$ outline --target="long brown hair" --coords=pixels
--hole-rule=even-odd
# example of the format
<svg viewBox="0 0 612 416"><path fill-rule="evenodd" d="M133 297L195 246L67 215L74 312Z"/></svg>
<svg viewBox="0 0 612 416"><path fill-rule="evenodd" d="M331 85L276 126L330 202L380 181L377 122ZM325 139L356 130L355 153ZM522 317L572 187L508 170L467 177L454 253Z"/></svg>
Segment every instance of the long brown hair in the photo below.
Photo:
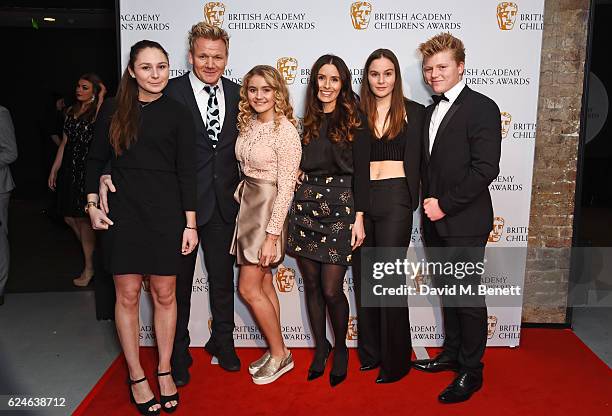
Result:
<svg viewBox="0 0 612 416"><path fill-rule="evenodd" d="M79 76L79 81L84 80L90 82L92 85L93 100L87 103L85 103L78 101L66 111L66 115L73 117L81 112L84 105L88 105L87 109L81 114L77 118L81 120L85 120L91 122L95 120L97 113L99 99L99 95L101 88L101 84L102 82L99 76L94 73L87 73Z"/></svg>
<svg viewBox="0 0 612 416"><path fill-rule="evenodd" d="M136 58L143 49L150 48L159 49L168 59L168 54L160 44L154 41L148 40L141 40L133 45L130 50L128 65L123 74L118 88L116 100L117 104L116 109L112 117L109 130L110 142L116 154L119 155L137 140L138 128L140 118L140 107L138 99L138 85L136 79L131 76L129 70L134 71L134 66Z"/></svg>
<svg viewBox="0 0 612 416"><path fill-rule="evenodd" d="M249 104L248 97L248 89L250 80L255 76L261 76L274 91L274 118L275 128L278 128L282 115L295 126L297 126L297 122L293 114L293 108L290 102L288 89L285 81L277 69L268 65L257 65L250 70L243 78L240 93L238 124L238 128L241 132L246 130L256 113Z"/></svg>
<svg viewBox="0 0 612 416"><path fill-rule="evenodd" d="M368 122L368 128L374 137L378 138L377 132L381 134L380 139L393 139L401 132L405 125L405 119L407 116L405 106L405 99L403 94L401 72L399 63L397 57L391 50L380 48L371 53L367 59L365 64L360 96L360 104L362 112L366 115ZM376 97L372 92L368 77L370 66L373 61L382 58L390 59L394 67L395 75L395 81L392 93L390 108L386 116L383 125L387 127L381 132L376 131L377 108Z"/></svg>
<svg viewBox="0 0 612 416"><path fill-rule="evenodd" d="M317 138L324 116L322 103L318 98L319 91L317 78L320 68L324 65L329 64L334 65L340 74L341 88L335 107L329 119L328 130L328 136L333 143L346 142L351 143L354 139L354 131L360 124L357 101L352 89L352 79L348 67L342 59L334 55L326 54L317 59L311 70L306 96L306 105L303 128L303 142L306 146L312 139Z"/></svg>

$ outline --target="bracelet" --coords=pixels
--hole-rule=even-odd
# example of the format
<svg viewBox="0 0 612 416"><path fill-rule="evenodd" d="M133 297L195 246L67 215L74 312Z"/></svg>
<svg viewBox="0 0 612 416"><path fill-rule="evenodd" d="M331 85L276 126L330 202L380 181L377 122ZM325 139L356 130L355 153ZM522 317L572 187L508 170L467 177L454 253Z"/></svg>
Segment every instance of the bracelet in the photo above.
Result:
<svg viewBox="0 0 612 416"><path fill-rule="evenodd" d="M98 208L98 202L94 201L87 201L87 203L85 209L85 213L88 213L90 207L93 207L91 206Z"/></svg>
<svg viewBox="0 0 612 416"><path fill-rule="evenodd" d="M197 227L195 227L185 226L185 229L196 230L197 230Z"/></svg>

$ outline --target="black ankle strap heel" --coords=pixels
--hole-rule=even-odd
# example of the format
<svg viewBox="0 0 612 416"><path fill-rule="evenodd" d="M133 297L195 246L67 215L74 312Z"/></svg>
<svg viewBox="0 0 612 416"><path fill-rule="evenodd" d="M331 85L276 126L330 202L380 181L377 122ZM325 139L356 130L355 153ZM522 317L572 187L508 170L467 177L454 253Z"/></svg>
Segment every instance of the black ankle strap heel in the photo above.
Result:
<svg viewBox="0 0 612 416"><path fill-rule="evenodd" d="M151 407L159 404L155 397L155 396L145 403L137 403L134 397L133 392L131 386L146 381L146 377L134 381L129 378L127 382L130 395L130 400L135 406L140 414L146 416L159 415L160 413L159 409L155 410L149 410L150 406Z"/></svg>
<svg viewBox="0 0 612 416"><path fill-rule="evenodd" d="M171 395L167 396L161 394L161 385L160 388L160 401L162 410L167 413L171 413L175 412L178 407L179 403L179 394L177 388L177 392ZM171 375L171 371L167 371L169 372L157 373L157 377L167 376ZM172 401L176 401L178 403L174 406L170 407L166 407L167 402L168 403Z"/></svg>

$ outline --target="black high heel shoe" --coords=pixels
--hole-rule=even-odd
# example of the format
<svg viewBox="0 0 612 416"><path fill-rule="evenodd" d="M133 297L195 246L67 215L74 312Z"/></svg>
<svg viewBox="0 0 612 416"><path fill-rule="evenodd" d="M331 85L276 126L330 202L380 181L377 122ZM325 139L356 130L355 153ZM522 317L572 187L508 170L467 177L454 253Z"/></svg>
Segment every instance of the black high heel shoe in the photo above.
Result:
<svg viewBox="0 0 612 416"><path fill-rule="evenodd" d="M330 342L326 338L326 347L327 349L323 363L320 370L314 369L316 362L316 355L308 371L307 381L311 381L322 376L324 374L324 370L330 353L332 349Z"/></svg>
<svg viewBox="0 0 612 416"><path fill-rule="evenodd" d="M155 410L149 410L150 407L154 406L159 404L154 395L152 399L151 399L145 403L137 403L134 396L131 386L146 381L146 376L135 381L128 379L128 387L130 395L130 402L134 404L141 415L148 416L155 415L159 415L160 413L159 409Z"/></svg>
<svg viewBox="0 0 612 416"><path fill-rule="evenodd" d="M179 404L179 394L177 388L177 392L171 395L167 396L161 394L161 385L160 388L160 400L161 408L164 412L169 413L173 413L178 408ZM161 373L157 372L157 377L166 376L171 375L171 371ZM168 403L172 401L176 401L178 403L174 406L170 407L166 407L167 402Z"/></svg>
<svg viewBox="0 0 612 416"><path fill-rule="evenodd" d="M345 380L347 376L348 360L349 355L348 350L345 346L345 358L342 366L343 368L339 371L344 371L338 375L338 372L334 373L334 370L336 366L336 362L339 358L336 352L334 354L334 365L330 374L330 384L333 388Z"/></svg>

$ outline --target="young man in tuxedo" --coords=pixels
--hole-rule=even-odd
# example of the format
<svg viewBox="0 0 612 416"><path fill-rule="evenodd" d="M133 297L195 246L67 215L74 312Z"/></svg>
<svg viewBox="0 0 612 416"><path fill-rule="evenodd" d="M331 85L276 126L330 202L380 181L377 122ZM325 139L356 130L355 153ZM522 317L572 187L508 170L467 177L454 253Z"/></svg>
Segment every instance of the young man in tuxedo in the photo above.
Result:
<svg viewBox="0 0 612 416"><path fill-rule="evenodd" d="M240 371L240 361L235 351L233 338L234 322L234 269L235 257L229 254L238 207L233 195L239 181L239 171L234 149L238 134L237 121L240 85L222 76L228 60L229 36L226 31L201 21L192 27L188 39L190 47L189 56L192 71L169 81L164 93L185 105L192 112L196 127L197 183L197 218L198 232L208 276L210 304L213 319L211 337L204 348L212 355L216 356L221 367L228 371ZM192 285L197 253L195 249L192 254L185 256L176 282L177 322L172 361L172 373L177 387L189 383L190 375L188 369L193 361L188 350L190 342L188 327L190 314ZM101 204L106 207L106 189L114 190L110 177L102 177L100 189Z"/></svg>
<svg viewBox="0 0 612 416"><path fill-rule="evenodd" d="M475 263L482 262L488 237L493 225L493 210L488 185L498 176L501 147L501 128L499 107L491 99L469 88L463 80L465 51L462 41L447 33L442 33L421 44L419 49L423 57L422 67L424 79L436 95L432 96L434 103L427 108L423 136L422 180L423 192L423 227L425 243L437 256L436 260ZM482 385L482 360L487 340L487 311L484 296L475 294L471 296L441 296L445 333L443 351L433 359L414 361L414 368L428 372L451 370L458 372L457 378L437 397L441 403L453 403L468 400ZM436 276L438 286L470 286L475 292L481 275L474 273L460 279L454 276Z"/></svg>

